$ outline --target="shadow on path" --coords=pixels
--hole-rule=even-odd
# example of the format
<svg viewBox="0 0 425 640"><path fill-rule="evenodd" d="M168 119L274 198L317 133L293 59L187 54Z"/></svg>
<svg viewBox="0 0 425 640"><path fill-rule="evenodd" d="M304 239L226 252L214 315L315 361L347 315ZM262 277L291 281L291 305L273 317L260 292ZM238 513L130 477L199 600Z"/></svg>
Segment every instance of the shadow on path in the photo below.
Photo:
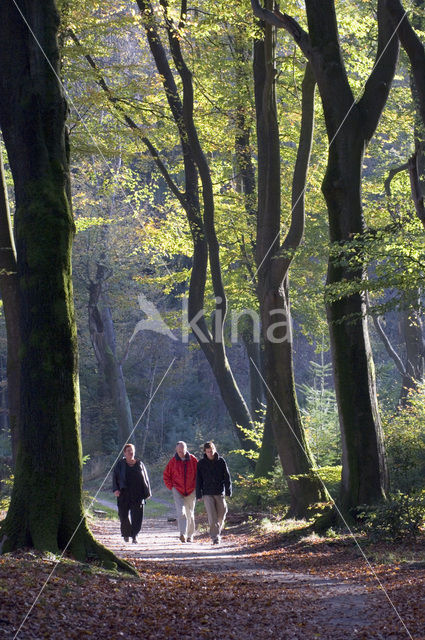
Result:
<svg viewBox="0 0 425 640"><path fill-rule="evenodd" d="M230 574L256 583L267 589L267 585L279 583L284 594L285 587L299 590L301 600L308 591L308 598L315 600L314 618L310 623L323 630L323 637L331 636L348 638L367 637L357 635L359 629L368 625L367 591L365 587L349 582L311 574L275 570L261 565L261 558L238 546L234 536L227 538L224 533L221 545L212 545L210 538L195 536L194 543L180 543L175 522L169 522L166 517L145 519L137 544L125 543L120 535L118 522L109 520L97 521L94 530L97 538L118 555L130 560L136 558L172 567L172 571L184 566L202 571L218 571L224 574Z"/></svg>

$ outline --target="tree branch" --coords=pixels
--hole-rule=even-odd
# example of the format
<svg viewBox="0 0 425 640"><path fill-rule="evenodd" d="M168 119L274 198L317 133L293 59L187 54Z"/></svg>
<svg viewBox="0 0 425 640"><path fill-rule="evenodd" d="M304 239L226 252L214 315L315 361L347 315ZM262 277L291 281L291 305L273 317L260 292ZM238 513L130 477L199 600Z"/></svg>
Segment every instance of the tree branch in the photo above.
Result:
<svg viewBox="0 0 425 640"><path fill-rule="evenodd" d="M383 109L386 103L395 71L398 57L399 45L397 34L392 20L386 6L386 0L378 0L377 16L378 26L378 45L374 65L365 86L363 95L358 104L364 116L364 135L367 143L372 138Z"/></svg>
<svg viewBox="0 0 425 640"><path fill-rule="evenodd" d="M409 158L408 165L410 179L411 193L417 215L419 219L425 227L425 217L424 194L423 196L417 165L417 154L416 152Z"/></svg>
<svg viewBox="0 0 425 640"><path fill-rule="evenodd" d="M403 378L406 374L406 370L401 359L393 347L383 327L381 322L380 317L371 310L370 302L368 293L366 290L365 295L366 305L368 312L371 316L376 330L388 354L394 362L398 371Z"/></svg>
<svg viewBox="0 0 425 640"><path fill-rule="evenodd" d="M120 99L113 95L110 89L102 75L98 66L90 54L83 53L85 58L96 74L96 83L100 86L107 96L108 100L120 114L124 119L125 123L133 130L137 131L141 136L141 140L145 145L162 175L167 185L183 206L185 201L185 195L179 189L159 156L158 152L148 138L142 134L141 128L135 122L124 110L120 102ZM68 34L77 46L84 51L83 46L73 30L69 29Z"/></svg>
<svg viewBox="0 0 425 640"><path fill-rule="evenodd" d="M311 49L311 45L308 33L302 28L296 20L287 14L282 14L277 7L272 11L262 7L260 4L259 0L251 0L251 5L254 15L264 22L276 27L285 29L293 38L307 58L310 59L312 53Z"/></svg>
<svg viewBox="0 0 425 640"><path fill-rule="evenodd" d="M406 12L400 0L385 0L385 4L392 19L393 27L398 25L397 33L401 44L408 56L411 64L411 69L417 91L421 117L425 127L425 49L423 44L414 30L410 22Z"/></svg>
<svg viewBox="0 0 425 640"><path fill-rule="evenodd" d="M399 173L403 171L408 169L408 162L406 162L401 165L390 170L388 176L385 181L384 183L384 187L387 197L390 198L392 194L391 193L391 183L394 177Z"/></svg>
<svg viewBox="0 0 425 640"><path fill-rule="evenodd" d="M314 99L316 84L314 73L309 61L306 66L305 72L302 84L302 113L300 133L297 155L293 176L292 185L292 212L290 228L282 245L281 253L289 252L289 255L284 255L285 266L284 270L286 274L294 255L294 250L299 247L304 233L305 217L305 195L306 179L309 163L313 137L314 123Z"/></svg>

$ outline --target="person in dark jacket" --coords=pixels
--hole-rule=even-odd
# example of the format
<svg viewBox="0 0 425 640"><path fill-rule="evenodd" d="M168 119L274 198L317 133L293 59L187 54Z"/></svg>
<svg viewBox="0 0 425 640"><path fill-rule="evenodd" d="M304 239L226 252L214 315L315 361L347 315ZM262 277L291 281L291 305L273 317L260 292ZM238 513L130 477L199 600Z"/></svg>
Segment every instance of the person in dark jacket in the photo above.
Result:
<svg viewBox="0 0 425 640"><path fill-rule="evenodd" d="M204 452L204 456L198 463L197 469L196 490L196 496L198 500L203 500L207 514L210 530L210 534L213 544L219 544L222 530L227 512L227 504L224 496L230 497L232 493L232 487L231 480L228 468L224 458L220 457L213 442L206 442L203 448Z"/></svg>
<svg viewBox="0 0 425 640"><path fill-rule="evenodd" d="M145 466L140 459L135 458L135 448L133 444L128 443L123 448L124 457L118 461L114 468L113 475L113 490L117 500L118 512L121 525L121 534L127 543L132 536L132 542L137 544L137 536L141 529L143 519L144 503L151 495L151 490L148 475ZM131 523L129 517L130 512Z"/></svg>
<svg viewBox="0 0 425 640"><path fill-rule="evenodd" d="M164 471L163 476L164 482L167 487L172 493L175 505L181 543L192 542L195 530L194 512L196 500L195 487L196 489L196 480L197 458L188 452L186 443L183 441L179 441L176 446L176 453L169 461Z"/></svg>

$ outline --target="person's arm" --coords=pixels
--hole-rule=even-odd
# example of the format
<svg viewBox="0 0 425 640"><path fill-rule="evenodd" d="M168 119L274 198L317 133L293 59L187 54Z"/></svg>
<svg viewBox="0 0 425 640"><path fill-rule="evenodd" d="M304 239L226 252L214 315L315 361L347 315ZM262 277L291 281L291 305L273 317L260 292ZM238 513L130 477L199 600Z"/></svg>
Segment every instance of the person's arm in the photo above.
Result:
<svg viewBox="0 0 425 640"><path fill-rule="evenodd" d="M203 479L200 462L199 464L199 461L197 465L196 482L196 499L201 500L203 496Z"/></svg>
<svg viewBox="0 0 425 640"><path fill-rule="evenodd" d="M120 493L118 478L118 464L120 463L117 463L114 468L113 473L113 484L112 489L116 497L119 497Z"/></svg>
<svg viewBox="0 0 425 640"><path fill-rule="evenodd" d="M226 461L223 458L224 470L224 480L225 494L227 497L231 497L232 493L232 484L230 475Z"/></svg>
<svg viewBox="0 0 425 640"><path fill-rule="evenodd" d="M170 460L167 465L163 473L163 479L165 484L169 490L171 490L173 485L172 482L172 477L171 468L172 460Z"/></svg>
<svg viewBox="0 0 425 640"><path fill-rule="evenodd" d="M147 499L151 497L152 495L149 479L145 465L141 462L140 465L141 465L141 469L144 488L144 492L143 499Z"/></svg>

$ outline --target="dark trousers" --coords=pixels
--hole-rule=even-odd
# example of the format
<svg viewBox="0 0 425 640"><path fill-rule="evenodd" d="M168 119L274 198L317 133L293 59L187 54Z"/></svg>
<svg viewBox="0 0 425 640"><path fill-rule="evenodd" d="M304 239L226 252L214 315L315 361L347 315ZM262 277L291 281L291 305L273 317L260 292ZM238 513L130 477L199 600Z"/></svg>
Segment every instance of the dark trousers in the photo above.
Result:
<svg viewBox="0 0 425 640"><path fill-rule="evenodd" d="M130 497L126 491L122 490L119 497L117 498L118 512L121 525L121 535L124 537L136 537L141 529L143 518L143 503L131 501ZM131 523L129 518L130 513Z"/></svg>

